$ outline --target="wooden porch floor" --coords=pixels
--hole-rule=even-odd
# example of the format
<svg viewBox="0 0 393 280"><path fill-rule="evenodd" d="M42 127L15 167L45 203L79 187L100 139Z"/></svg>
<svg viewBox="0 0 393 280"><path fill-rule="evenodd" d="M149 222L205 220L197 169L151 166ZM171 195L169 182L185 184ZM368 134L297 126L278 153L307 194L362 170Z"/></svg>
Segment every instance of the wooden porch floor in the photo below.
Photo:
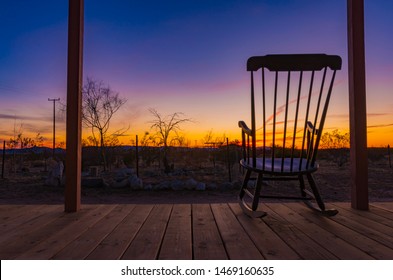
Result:
<svg viewBox="0 0 393 280"><path fill-rule="evenodd" d="M329 218L321 216L311 211L302 203L267 203L262 206L269 214L261 219L251 219L244 215L237 203L209 204L158 204L154 205L130 204L84 205L79 213L63 213L63 205L0 205L0 259L234 259L393 259L393 202L372 203L369 211L359 211L351 209L349 203L336 203L329 205L336 208L340 211L337 216Z"/></svg>

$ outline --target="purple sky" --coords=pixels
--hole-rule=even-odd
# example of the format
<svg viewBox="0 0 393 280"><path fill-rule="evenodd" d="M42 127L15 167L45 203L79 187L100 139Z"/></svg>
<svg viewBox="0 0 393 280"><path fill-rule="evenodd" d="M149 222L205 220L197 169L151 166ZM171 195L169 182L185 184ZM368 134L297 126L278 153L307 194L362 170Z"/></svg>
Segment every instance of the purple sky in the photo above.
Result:
<svg viewBox="0 0 393 280"><path fill-rule="evenodd" d="M340 55L343 59L343 69L337 79L338 83L329 113L329 128L348 129L346 0L320 1L303 0L297 1L230 1L119 1L85 0L85 24L84 75L103 82L129 100L113 121L114 128L130 126L129 135L141 134L150 128L148 122L151 118L147 108L155 108L164 115L180 111L196 121L184 127L185 134L191 141L199 140L211 129L217 136L224 133L232 139L240 137L237 125L239 119L249 120L249 77L245 69L246 60L249 56L273 53L301 53L314 52ZM21 125L24 134L34 136L39 132L50 140L52 129L52 103L46 99L60 97L64 102L66 94L67 26L68 0L54 1L8 1L1 5L0 14L2 24L0 31L0 139L8 140ZM388 0L366 1L366 44L369 145L393 145L393 78L393 38L390 31L393 26L393 2ZM64 136L64 118L59 112L57 121L59 142ZM129 138L121 141L128 144Z"/></svg>

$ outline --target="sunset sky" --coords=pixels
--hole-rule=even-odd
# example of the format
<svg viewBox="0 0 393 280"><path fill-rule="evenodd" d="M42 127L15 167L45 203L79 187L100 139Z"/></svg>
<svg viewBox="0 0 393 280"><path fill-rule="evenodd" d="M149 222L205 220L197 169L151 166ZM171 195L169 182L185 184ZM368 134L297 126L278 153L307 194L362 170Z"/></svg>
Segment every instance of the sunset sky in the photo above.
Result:
<svg viewBox="0 0 393 280"><path fill-rule="evenodd" d="M136 134L140 135L149 130L152 117L147 109L154 108L164 115L180 111L195 121L184 126L184 132L193 145L197 140L200 145L203 137L210 129L217 137L225 133L231 139L240 139L240 132L236 123L242 119L249 122L249 76L246 70L246 61L249 56L273 53L323 53L340 55L343 60L343 69L337 76L337 82L328 115L327 129L348 130L347 35L346 0L319 1L305 0L219 0L165 1L85 0L84 78L89 77L108 85L128 100L113 120L113 129L130 126L127 136L120 139L123 144L130 144ZM21 1L2 1L0 12L1 24L0 33L0 141L9 140L20 128L25 136L34 137L38 133L46 137L49 146L52 140L52 102L48 102L48 98L60 98L63 103L66 99L67 27L68 0ZM393 145L393 38L391 30L393 26L393 0L369 1L365 0L368 134L368 146L380 146ZM65 140L65 117L57 111L57 142Z"/></svg>

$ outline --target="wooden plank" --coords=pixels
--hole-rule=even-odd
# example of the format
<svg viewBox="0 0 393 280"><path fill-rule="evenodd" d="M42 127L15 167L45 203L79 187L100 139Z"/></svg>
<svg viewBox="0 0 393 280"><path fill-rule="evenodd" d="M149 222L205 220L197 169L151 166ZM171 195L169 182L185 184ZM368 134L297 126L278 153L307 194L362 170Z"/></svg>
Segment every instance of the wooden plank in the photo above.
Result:
<svg viewBox="0 0 393 280"><path fill-rule="evenodd" d="M127 216L134 207L133 205L119 205L110 212L95 224L77 238L70 243L54 256L52 259L57 259L68 260L72 259L77 260L85 259L108 234Z"/></svg>
<svg viewBox="0 0 393 280"><path fill-rule="evenodd" d="M62 211L58 213L58 218L52 222L43 227L38 228L30 233L26 236L19 236L13 239L6 243L2 244L0 252L0 259L14 259L19 255L32 248L44 240L61 230L76 222L89 213L93 209L98 208L98 205L88 205L90 206L85 206L83 210L78 213L66 213Z"/></svg>
<svg viewBox="0 0 393 280"><path fill-rule="evenodd" d="M46 213L48 210L46 206L47 205L30 205L27 207L23 208L19 208L15 211L12 211L12 208L8 209L11 213L4 215L2 219L1 220L0 233L4 233L20 225L38 217L39 216Z"/></svg>
<svg viewBox="0 0 393 280"><path fill-rule="evenodd" d="M248 235L245 233L244 229L239 222L227 204L212 204L211 207L221 236L228 255L230 259L264 259L263 255L259 251Z"/></svg>
<svg viewBox="0 0 393 280"><path fill-rule="evenodd" d="M14 239L21 236L25 237L29 235L33 231L37 229L45 226L50 223L61 215L63 211L63 207L59 205L45 205L44 208L40 208L40 211L35 211L29 208L25 209L26 213L24 217L27 219L23 220L17 219L18 220L11 219L11 221L3 222L1 226L0 241L0 247L3 242L8 243L8 240Z"/></svg>
<svg viewBox="0 0 393 280"><path fill-rule="evenodd" d="M3 210L11 213L3 213L1 220L0 232L5 232L14 227L33 219L48 210L47 209L44 205L30 205L27 207L22 208L18 207L14 212L12 208L5 209Z"/></svg>
<svg viewBox="0 0 393 280"><path fill-rule="evenodd" d="M46 213L17 226L15 236L0 244L0 259L6 259L15 258L34 247L47 238L55 240L52 236L76 223L96 210L108 206L85 205L81 212L75 213L65 213L61 211L42 211ZM393 259L393 249L386 246L383 241L372 239L358 227L356 232L352 227L351 222L345 224L335 221L336 217L327 218L308 210L304 205L296 203L287 204L290 208L289 214L294 212L341 239L377 259ZM123 254L146 220L153 206L139 205L109 233L87 258L93 259L117 259ZM193 205L192 212L194 259L198 256L218 256L217 252L221 249L225 257L215 257L219 259L227 258L219 232L209 205ZM268 258L280 255L266 254L262 243L258 243L266 237L266 233L270 230L271 234L275 234L281 243L286 240L286 235L277 231L268 220L274 215L280 216L268 207L268 216L262 219L250 219L240 212L237 204L230 204L231 210L259 250ZM371 205L370 212L361 211L350 209L349 204L337 203L343 208L338 215L343 216L348 220L353 220L353 217L346 217L346 213L350 212L367 220L371 219L383 226L391 222L389 210L376 207L379 203ZM198 240L206 239L205 248L198 248ZM211 218L212 226L206 226L207 217ZM24 207L27 213L29 208L35 209L36 205ZM271 249L275 250L276 243L271 240ZM205 233L211 231L216 231L216 236ZM281 224L288 222L287 216L282 215L285 221ZM294 221L294 226L299 229L298 221ZM357 224L368 224L368 222L356 221ZM294 247L290 245L285 245L289 248L294 252ZM12 211L13 207L7 205L7 209ZM164 252L164 241L160 253ZM169 233L169 223L165 237ZM57 206L44 206L50 209ZM266 231L258 232L259 227ZM56 242L65 242L59 238ZM174 217L175 209L170 219ZM15 209L22 209L18 205ZM389 206L393 203L385 203ZM200 208L206 210L200 212ZM385 224L379 222L384 220ZM242 222L243 218L247 222ZM198 225L199 221L203 225ZM70 241L74 239L76 235Z"/></svg>
<svg viewBox="0 0 393 280"><path fill-rule="evenodd" d="M192 253L192 242L191 219L191 204L176 204L173 208L166 232L164 237L159 256L159 259L170 260L191 260L193 256Z"/></svg>
<svg viewBox="0 0 393 280"><path fill-rule="evenodd" d="M386 218L383 216L385 211L385 213L389 213L388 212L374 207L370 207L369 211L360 210L354 209L350 209L348 205L348 203L336 202L332 203L339 211L343 210L351 212L368 219L369 220L392 228L390 232L393 232L393 213L391 213L390 218ZM382 213L382 216L378 214L378 213Z"/></svg>
<svg viewBox="0 0 393 280"><path fill-rule="evenodd" d="M223 260L228 258L221 237L214 219L214 217L209 204L192 204L192 221L194 252L194 259L203 260L214 260L219 259Z"/></svg>
<svg viewBox="0 0 393 280"><path fill-rule="evenodd" d="M14 218L22 215L27 212L26 209L27 209L33 205L0 205L0 220L2 223ZM33 206L37 206L35 205L34 205Z"/></svg>
<svg viewBox="0 0 393 280"><path fill-rule="evenodd" d="M337 257L333 254L317 243L301 231L296 227L281 216L274 212L273 208L270 207L273 203L266 204L265 204L269 209L267 216L263 218L266 224L275 232L280 236L282 240L285 240L290 247L294 250L304 259L312 260L325 259L337 259Z"/></svg>
<svg viewBox="0 0 393 280"><path fill-rule="evenodd" d="M157 259L163 237L167 226L169 217L172 209L172 205L168 204L159 204L154 207L146 221L122 257L122 259L137 259L148 260Z"/></svg>
<svg viewBox="0 0 393 280"><path fill-rule="evenodd" d="M383 209L387 211L393 212L393 202L376 202L378 203L373 203L373 206Z"/></svg>
<svg viewBox="0 0 393 280"><path fill-rule="evenodd" d="M393 249L393 237L392 235L393 229L390 227L379 223L364 217L368 213L365 211L351 211L344 208L340 208L341 215L335 215L332 219L354 230L367 236L372 239Z"/></svg>
<svg viewBox="0 0 393 280"><path fill-rule="evenodd" d="M98 260L111 260L120 259L144 223L153 208L153 205L136 205L124 220L119 223L117 227L97 246L87 258L87 259Z"/></svg>
<svg viewBox="0 0 393 280"><path fill-rule="evenodd" d="M116 205L103 205L103 206L94 208L85 215L78 220L64 228L54 233L38 244L17 257L19 259L50 259L61 250L68 244L77 238L92 226L103 217L113 210Z"/></svg>
<svg viewBox="0 0 393 280"><path fill-rule="evenodd" d="M324 229L318 225L305 218L305 216L317 214L312 212L307 209L303 209L302 212L304 212L304 217L295 212L291 207L292 205L300 203L286 203L285 205L280 203L275 204L271 204L269 205L274 211L296 227L317 243L328 251L335 255L339 259L347 259L349 260L354 259L359 260L370 259L374 259L368 254L348 243L334 234ZM325 219L329 219L326 216Z"/></svg>
<svg viewBox="0 0 393 280"><path fill-rule="evenodd" d="M263 219L254 219L249 217L244 214L240 206L234 202L229 205L246 232L250 237L253 241L255 245L258 249L263 255L266 259L275 260L281 259L286 260L297 259L301 259L299 255L289 246L273 231L266 224Z"/></svg>
<svg viewBox="0 0 393 280"><path fill-rule="evenodd" d="M291 208L301 215L305 217L305 218L329 231L337 236L368 254L377 259L393 259L393 250L364 235L364 234L354 231L350 228L337 222L330 218L328 219L320 215L313 213L306 212L304 206L300 204L292 204ZM343 215L343 213L339 213L336 215Z"/></svg>
<svg viewBox="0 0 393 280"><path fill-rule="evenodd" d="M371 212L376 214L389 220L393 220L393 212L390 211L383 208L378 207L373 204L370 205L370 210Z"/></svg>

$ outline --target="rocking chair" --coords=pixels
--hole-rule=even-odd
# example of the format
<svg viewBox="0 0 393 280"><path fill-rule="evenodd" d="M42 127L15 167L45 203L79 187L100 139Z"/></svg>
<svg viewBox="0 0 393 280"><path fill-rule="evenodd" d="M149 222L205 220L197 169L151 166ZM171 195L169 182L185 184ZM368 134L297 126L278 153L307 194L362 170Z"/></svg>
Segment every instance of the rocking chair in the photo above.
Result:
<svg viewBox="0 0 393 280"><path fill-rule="evenodd" d="M244 179L239 195L240 205L245 213L252 217L263 217L267 212L258 211L259 198L299 199L304 201L308 207L330 217L338 213L336 209L326 209L321 195L312 175L318 168L317 160L318 149L326 117L335 77L336 71L341 69L341 58L337 56L321 54L297 54L295 55L271 55L250 57L247 62L247 69L251 74L251 128L249 128L243 120L238 122L242 132L242 158L240 162L245 171ZM295 180L299 181L300 195L285 195L281 193L273 195L261 195L262 186L269 186L268 181L288 181ZM257 77L258 81L254 81L254 72L262 74ZM262 120L257 126L256 119ZM305 177L308 183L306 187ZM257 91L262 93L257 95Z"/></svg>

